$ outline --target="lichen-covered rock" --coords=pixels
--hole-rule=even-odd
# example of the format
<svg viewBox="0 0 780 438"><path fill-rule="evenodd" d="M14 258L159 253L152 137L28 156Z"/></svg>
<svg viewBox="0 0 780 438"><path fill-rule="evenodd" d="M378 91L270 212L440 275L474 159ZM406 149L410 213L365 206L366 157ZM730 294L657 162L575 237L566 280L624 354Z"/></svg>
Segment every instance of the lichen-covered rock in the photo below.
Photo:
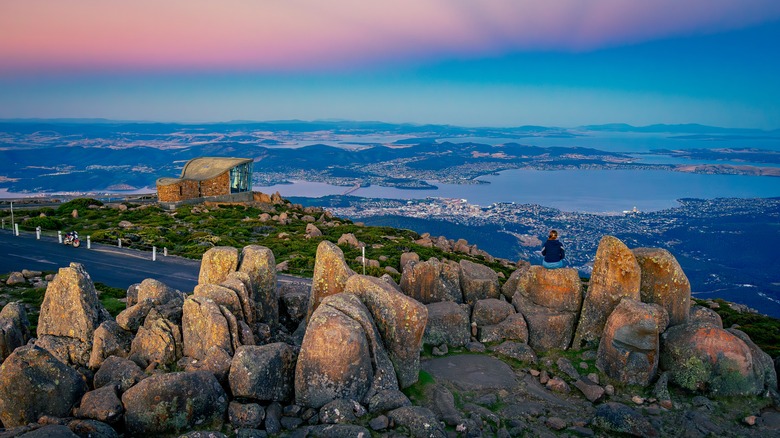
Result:
<svg viewBox="0 0 780 438"><path fill-rule="evenodd" d="M241 320L252 326L255 322L257 314L256 308L257 304L254 299L254 293L252 289L252 284L251 279L248 274L241 272L232 272L228 277L221 285L234 291L240 303L242 315L236 315L237 319Z"/></svg>
<svg viewBox="0 0 780 438"><path fill-rule="evenodd" d="M472 317L471 320L479 327L487 325L494 325L499 323L504 320L510 315L516 312L515 308L508 302L493 298L479 300L473 303Z"/></svg>
<svg viewBox="0 0 780 438"><path fill-rule="evenodd" d="M422 346L422 340L428 317L427 308L419 302L397 291L387 283L378 278L360 275L353 275L347 282L345 286L345 292L357 295L370 312L377 327L390 359L393 363L399 385L403 388L410 386L418 380L420 363L419 359Z"/></svg>
<svg viewBox="0 0 780 438"><path fill-rule="evenodd" d="M196 360L185 357L179 362L180 366L184 362L184 371L189 372L201 371L203 370L211 372L223 386L228 383L228 377L231 365L233 359L228 352L218 347L211 347L205 354L204 358L200 360Z"/></svg>
<svg viewBox="0 0 780 438"><path fill-rule="evenodd" d="M510 276L501 288L501 293L507 300L511 300L517 291L518 284L520 279L530 267L531 265L526 262L519 266L518 269L514 270Z"/></svg>
<svg viewBox="0 0 780 438"><path fill-rule="evenodd" d="M112 424L117 422L121 419L124 412L124 408L117 394L116 389L113 385L108 385L88 392L82 397L79 408L76 413L77 417L92 419L106 423Z"/></svg>
<svg viewBox="0 0 780 438"><path fill-rule="evenodd" d="M216 303L210 299L194 297L189 297L184 303L183 309L182 326L183 355L199 360L204 358L207 351L212 347L217 347L233 353L233 340L231 328L227 317ZM226 313L231 313L226 309Z"/></svg>
<svg viewBox="0 0 780 438"><path fill-rule="evenodd" d="M137 292L137 298L138 302L148 299L155 305L162 305L174 301L181 303L183 299L179 291L176 290L155 279L145 279L138 285Z"/></svg>
<svg viewBox="0 0 780 438"><path fill-rule="evenodd" d="M420 258L418 254L413 252L405 252L401 254L400 259L400 265L401 271L403 271L409 262L419 262Z"/></svg>
<svg viewBox="0 0 780 438"><path fill-rule="evenodd" d="M524 317L521 313L513 313L497 324L489 325L485 325L478 328L478 340L483 343L494 342L498 342L511 340L526 343L529 337L528 327Z"/></svg>
<svg viewBox="0 0 780 438"><path fill-rule="evenodd" d="M285 283L280 286L279 320L292 332L306 316L311 287L303 283Z"/></svg>
<svg viewBox="0 0 780 438"><path fill-rule="evenodd" d="M597 407L595 415L591 421L592 425L609 433L617 434L615 433L627 434L638 437L646 437L650 438L659 436L658 432L652 425L649 420L640 413L628 406L614 402L602 403Z"/></svg>
<svg viewBox="0 0 780 438"><path fill-rule="evenodd" d="M146 376L139 366L131 360L115 356L109 356L102 364L95 374L93 380L93 385L96 389L108 385L117 385L120 392L124 392L131 387L145 378Z"/></svg>
<svg viewBox="0 0 780 438"><path fill-rule="evenodd" d="M67 426L73 434L78 437L99 438L120 438L120 435L109 424L97 420L87 419L75 419L68 422ZM47 438L59 438L55 435L47 435ZM28 438L32 437L24 437Z"/></svg>
<svg viewBox="0 0 780 438"><path fill-rule="evenodd" d="M599 345L596 364L597 368L612 378L626 384L632 384L646 386L652 381L656 374L658 366L660 345L659 334L665 328L665 324L668 319L665 309L656 304L642 303L625 297L618 305L607 320Z"/></svg>
<svg viewBox="0 0 780 438"><path fill-rule="evenodd" d="M425 262L410 262L404 266L400 286L405 294L424 304L442 301L453 301L457 303L463 303L463 297L460 284L460 268L457 263L450 261L441 262L434 257Z"/></svg>
<svg viewBox="0 0 780 438"><path fill-rule="evenodd" d="M194 373L178 372L155 375L143 380L122 395L122 402L125 408L125 423L128 433L133 436L145 436L178 433L196 427L203 429L213 428L219 431L225 417L228 402L227 395L212 373L204 371L192 372Z"/></svg>
<svg viewBox="0 0 780 438"><path fill-rule="evenodd" d="M265 411L262 406L256 403L242 403L235 401L231 401L228 407L228 415L230 423L233 428L241 428L256 429L260 427L265 417Z"/></svg>
<svg viewBox="0 0 780 438"><path fill-rule="evenodd" d="M309 239L313 238L322 237L323 235L322 231L316 226L312 223L308 223L306 226L305 233L305 238Z"/></svg>
<svg viewBox="0 0 780 438"><path fill-rule="evenodd" d="M446 344L450 346L459 347L465 346L470 341L470 323L468 310L468 306L458 304L452 301L443 301L426 305L428 312L428 319L423 338L423 342L427 345L438 346L442 344Z"/></svg>
<svg viewBox="0 0 780 438"><path fill-rule="evenodd" d="M90 369L95 369L99 368L105 359L111 356L127 357L130 352L133 335L132 333L122 328L113 320L106 320L95 331L92 345L92 349L88 365Z"/></svg>
<svg viewBox="0 0 780 438"><path fill-rule="evenodd" d="M57 417L67 417L73 407L87 391L87 384L78 372L64 364L46 350L35 346L24 346L17 349L5 360L0 368L0 420L5 427L10 428L37 422L40 417L46 415Z"/></svg>
<svg viewBox="0 0 780 438"><path fill-rule="evenodd" d="M202 257L198 283L201 284L219 284L223 282L231 272L237 271L238 266L239 256L237 248L232 247L215 247L206 251Z"/></svg>
<svg viewBox="0 0 780 438"><path fill-rule="evenodd" d="M231 363L229 377L230 388L234 397L242 397L259 401L277 401L284 402L292 400L296 357L292 347L283 343L274 343L260 346L242 346L236 352Z"/></svg>
<svg viewBox="0 0 780 438"><path fill-rule="evenodd" d="M668 312L671 326L688 322L690 309L691 291L690 282L674 256L667 250L659 248L637 248L632 250L641 269L641 279L640 294L642 302L659 304Z"/></svg>
<svg viewBox="0 0 780 438"><path fill-rule="evenodd" d="M409 430L410 436L419 437L444 438L447 435L433 412L428 408L417 406L403 407L390 411L387 415L396 428L400 427L404 427Z"/></svg>
<svg viewBox="0 0 780 438"><path fill-rule="evenodd" d="M688 323L669 327L662 336L660 368L669 372L670 380L677 385L690 390L698 390L713 396L753 395L761 393L765 385L766 376L758 372L750 348L743 340L726 330L699 323Z"/></svg>
<svg viewBox="0 0 780 438"><path fill-rule="evenodd" d="M154 363L161 365L170 365L174 364L182 357L183 351L183 344L181 330L179 326L165 319L157 319L139 328L137 335L132 340L129 358L145 369L149 364Z"/></svg>
<svg viewBox="0 0 780 438"><path fill-rule="evenodd" d="M344 258L343 251L336 245L328 241L322 241L318 246L316 255L311 292L309 300L307 315L307 321L320 304L326 297L343 292L347 281L354 273L348 266Z"/></svg>
<svg viewBox="0 0 780 438"><path fill-rule="evenodd" d="M12 302L3 307L2 311L0 311L0 364L7 357L17 348L26 344L29 339L30 331L29 329L30 325L24 306L20 303L16 302Z"/></svg>
<svg viewBox="0 0 780 438"><path fill-rule="evenodd" d="M722 319L718 313L711 309L699 305L695 305L690 308L689 315L689 323L694 324L699 324L708 325L717 328L723 328Z"/></svg>
<svg viewBox="0 0 780 438"><path fill-rule="evenodd" d="M6 281L6 285L10 286L14 286L26 284L27 281L22 272L15 271L10 273Z"/></svg>
<svg viewBox="0 0 780 438"><path fill-rule="evenodd" d="M225 306L237 319L244 320L244 311L241 300L235 290L231 288L215 284L200 284L195 287L193 297L200 297L211 300L219 306ZM238 285L231 282L234 287Z"/></svg>
<svg viewBox="0 0 780 438"><path fill-rule="evenodd" d="M518 342L510 340L507 340L492 348L491 351L500 355L512 358L513 359L533 364L537 362L537 357L532 348L525 343Z"/></svg>
<svg viewBox="0 0 780 438"><path fill-rule="evenodd" d="M747 334L740 330L733 328L726 330L737 337L745 343L750 350L753 361L753 373L759 382L763 380L763 390L775 390L778 385L777 373L774 366L774 362L770 356L759 348L750 338Z"/></svg>
<svg viewBox="0 0 780 438"><path fill-rule="evenodd" d="M528 342L535 350L545 350L554 348L565 349L569 347L574 331L575 324L582 304L581 282L577 270L572 268L567 268L550 270L540 266L531 266L518 280L517 291L513 297L512 303L519 313L525 317L528 329Z"/></svg>
<svg viewBox="0 0 780 438"><path fill-rule="evenodd" d="M498 298L500 295L500 290L498 274L489 267L466 260L459 261L459 278L464 302L468 304L473 304L479 300L490 298Z"/></svg>
<svg viewBox="0 0 780 438"><path fill-rule="evenodd" d="M153 308L154 306L152 300L142 300L131 306L127 307L118 314L116 318L116 322L122 329L135 333L142 324L143 324L146 317Z"/></svg>
<svg viewBox="0 0 780 438"><path fill-rule="evenodd" d="M69 267L59 269L58 274L49 284L41 307L37 329L39 345L46 348L60 360L68 364L87 366L91 352L94 332L102 322L111 318L100 302L92 280L82 265L77 263L71 263Z"/></svg>
<svg viewBox="0 0 780 438"><path fill-rule="evenodd" d="M640 301L641 270L632 251L620 240L612 236L607 235L601 239L596 254L587 294L584 300L579 321L572 344L576 349L588 344L596 344L601 335L607 319L621 299L625 297Z"/></svg>
<svg viewBox="0 0 780 438"><path fill-rule="evenodd" d="M395 371L368 310L356 296L347 292L327 297L311 316L301 347L295 371L295 395L297 404L315 408L319 408L334 399L343 398L363 401L380 390L398 388L398 383Z"/></svg>
<svg viewBox="0 0 780 438"><path fill-rule="evenodd" d="M361 244L353 233L345 233L338 239L337 244L340 245L346 245L355 248L361 247Z"/></svg>
<svg viewBox="0 0 780 438"><path fill-rule="evenodd" d="M276 285L277 281L277 272L274 254L269 248L257 245L248 245L243 248L241 255L241 264L238 271L249 275L252 287L257 315L256 322L262 322L273 326L277 324L279 316L278 302L279 298Z"/></svg>

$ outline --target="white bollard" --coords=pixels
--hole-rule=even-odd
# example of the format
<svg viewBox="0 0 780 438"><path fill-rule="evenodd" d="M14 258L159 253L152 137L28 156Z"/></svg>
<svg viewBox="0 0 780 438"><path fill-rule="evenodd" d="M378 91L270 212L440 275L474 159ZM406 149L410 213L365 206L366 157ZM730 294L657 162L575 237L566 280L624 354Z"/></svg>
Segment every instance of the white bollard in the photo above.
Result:
<svg viewBox="0 0 780 438"><path fill-rule="evenodd" d="M20 224L14 224L14 230L15 236L19 236L19 230L18 225Z"/></svg>
<svg viewBox="0 0 780 438"><path fill-rule="evenodd" d="M58 241L61 245L63 243L62 236L62 234L60 230L58 230Z"/></svg>
<svg viewBox="0 0 780 438"><path fill-rule="evenodd" d="M4 231L5 225L5 221L4 219L0 220L2 221L2 228Z"/></svg>
<svg viewBox="0 0 780 438"><path fill-rule="evenodd" d="M152 257L152 261L156 261L156 246L153 246Z"/></svg>
<svg viewBox="0 0 780 438"><path fill-rule="evenodd" d="M168 252L167 247L164 247L163 255L166 257L168 256Z"/></svg>
<svg viewBox="0 0 780 438"><path fill-rule="evenodd" d="M363 275L367 274L366 273L366 264L365 251L365 247L362 247L362 257L363 271Z"/></svg>
<svg viewBox="0 0 780 438"><path fill-rule="evenodd" d="M91 237L89 234L87 237L87 249L91 249Z"/></svg>
<svg viewBox="0 0 780 438"><path fill-rule="evenodd" d="M40 240L41 234L41 227L39 226L37 227L36 228L36 240Z"/></svg>
<svg viewBox="0 0 780 438"><path fill-rule="evenodd" d="M122 245L121 238L118 238L118 248L122 248Z"/></svg>

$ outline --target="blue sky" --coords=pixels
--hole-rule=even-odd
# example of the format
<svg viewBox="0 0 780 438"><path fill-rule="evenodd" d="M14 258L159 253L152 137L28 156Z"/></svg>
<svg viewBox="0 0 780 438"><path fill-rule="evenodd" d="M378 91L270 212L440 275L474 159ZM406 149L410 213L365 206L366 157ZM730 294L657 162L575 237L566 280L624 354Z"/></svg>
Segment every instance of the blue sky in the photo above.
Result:
<svg viewBox="0 0 780 438"><path fill-rule="evenodd" d="M496 1L492 8L482 7L485 2L423 0L419 2L400 1L394 8L361 6L351 0L337 0L329 20L319 20L322 10L302 14L274 3L193 1L190 15L143 0L112 16L104 3L85 0L66 2L69 8L41 15L42 7L65 8L61 2L8 0L0 9L0 60L0 118L94 118L186 122L238 120L343 119L484 126L550 125L569 127L580 125L619 122L640 125L659 123L698 123L728 127L780 129L780 2L757 0L691 0L683 3L661 0L648 5L614 0L562 1L545 7L524 1ZM203 35L203 22L219 22ZM180 24L163 24L176 13ZM262 32L256 29L275 17ZM314 2L292 1L313 7Z"/></svg>

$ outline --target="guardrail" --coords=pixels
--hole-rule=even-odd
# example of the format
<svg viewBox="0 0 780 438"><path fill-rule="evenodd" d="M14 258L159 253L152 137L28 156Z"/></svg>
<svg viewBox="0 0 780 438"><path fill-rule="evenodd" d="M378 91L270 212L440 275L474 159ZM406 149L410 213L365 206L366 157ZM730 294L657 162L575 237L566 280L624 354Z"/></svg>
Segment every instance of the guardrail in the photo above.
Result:
<svg viewBox="0 0 780 438"><path fill-rule="evenodd" d="M123 246L122 238L118 238L116 242L116 247L120 249L132 249L144 252L151 252L151 261L157 261L158 250L157 246L138 244L134 244ZM65 234L60 230L55 231L47 230L42 230L39 225L34 232L36 240L40 240L46 238L56 239L59 244L63 244ZM0 220L0 230L6 230L7 226L14 236L20 236L20 234L33 234L19 228L19 223L8 223L4 218ZM92 244L91 235L87 235L85 243L88 250L92 249ZM163 246L162 251L163 258L169 256L168 248ZM112 244L101 240L100 244L109 246L113 246Z"/></svg>

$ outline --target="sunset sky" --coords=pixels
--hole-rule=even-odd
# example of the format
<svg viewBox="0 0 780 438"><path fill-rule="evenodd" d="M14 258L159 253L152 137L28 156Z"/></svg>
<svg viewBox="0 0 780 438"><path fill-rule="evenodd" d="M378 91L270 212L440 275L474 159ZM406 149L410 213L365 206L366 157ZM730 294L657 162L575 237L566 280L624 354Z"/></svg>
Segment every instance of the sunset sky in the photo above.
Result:
<svg viewBox="0 0 780 438"><path fill-rule="evenodd" d="M301 119L342 119L483 126L514 126L535 124L571 127L586 124L621 122L642 125L657 123L699 123L729 127L780 129L780 0L479 0L220 0L137 0L122 2L99 0L1 0L0 5L0 118L98 118L180 122Z"/></svg>

